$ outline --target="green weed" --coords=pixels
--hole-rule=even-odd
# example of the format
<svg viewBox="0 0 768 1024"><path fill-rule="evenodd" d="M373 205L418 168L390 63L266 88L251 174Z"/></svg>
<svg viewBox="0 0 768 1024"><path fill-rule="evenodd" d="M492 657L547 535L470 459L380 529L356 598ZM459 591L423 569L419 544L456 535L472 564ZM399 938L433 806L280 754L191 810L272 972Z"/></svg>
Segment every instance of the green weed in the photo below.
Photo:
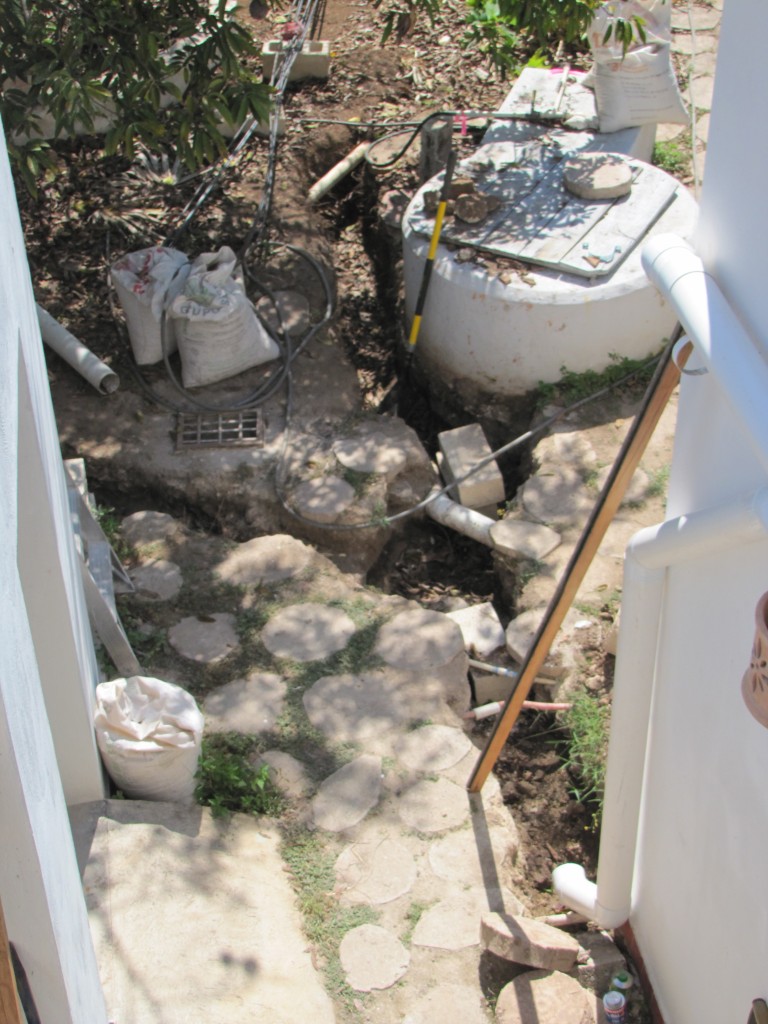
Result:
<svg viewBox="0 0 768 1024"><path fill-rule="evenodd" d="M569 771L574 782L572 793L579 802L589 802L596 807L596 819L601 815L605 781L605 773L609 728L609 708L588 692L584 691L577 695L565 717L565 723L569 733L567 741L567 754L563 766Z"/></svg>
<svg viewBox="0 0 768 1024"><path fill-rule="evenodd" d="M220 733L204 739L197 773L198 783L194 794L199 804L211 807L214 818L235 812L257 815L278 815L282 808L282 801L269 776L269 770L267 764L255 769L247 757L255 751L256 741L253 737L234 733Z"/></svg>
<svg viewBox="0 0 768 1024"><path fill-rule="evenodd" d="M666 465L661 467L649 475L649 485L647 489L647 493L648 497L661 497L665 496L667 492L670 473L670 466Z"/></svg>
<svg viewBox="0 0 768 1024"><path fill-rule="evenodd" d="M635 388L644 388L652 378L656 363L656 359L635 360L619 356L615 353L609 353L611 362L605 369L599 372L591 370L579 373L570 370L564 365L560 367L561 379L554 383L539 382L537 404L539 408L551 402L558 402L567 406L591 397L607 388L619 387L627 377L626 385Z"/></svg>
<svg viewBox="0 0 768 1024"><path fill-rule="evenodd" d="M684 134L675 140L665 141L659 141L654 145L652 163L670 175L678 177L683 175L688 170L691 159L690 137Z"/></svg>

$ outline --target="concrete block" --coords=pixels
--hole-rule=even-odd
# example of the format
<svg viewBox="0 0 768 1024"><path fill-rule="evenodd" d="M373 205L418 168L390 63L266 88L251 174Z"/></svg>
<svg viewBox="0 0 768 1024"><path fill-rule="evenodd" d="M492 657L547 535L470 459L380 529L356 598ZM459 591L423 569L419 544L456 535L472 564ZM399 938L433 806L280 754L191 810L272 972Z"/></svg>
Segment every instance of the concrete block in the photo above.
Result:
<svg viewBox="0 0 768 1024"><path fill-rule="evenodd" d="M447 483L453 483L479 462L491 454L491 450L480 424L470 424L438 434L438 441L443 456L441 471ZM451 499L475 510L482 511L495 506L505 498L503 478L494 460L449 491Z"/></svg>
<svg viewBox="0 0 768 1024"><path fill-rule="evenodd" d="M288 78L289 82L310 78L324 80L328 78L330 66L330 45L328 41L313 40L304 42L292 65ZM290 44L279 40L269 40L263 45L262 54L263 76L267 79L271 78L275 63L279 54L288 49Z"/></svg>
<svg viewBox="0 0 768 1024"><path fill-rule="evenodd" d="M484 656L490 654L505 644L505 631L491 602L486 602L481 604L449 612L446 615L459 625L467 650L479 656Z"/></svg>
<svg viewBox="0 0 768 1024"><path fill-rule="evenodd" d="M508 961L527 965L549 971L569 971L575 964L580 948L579 942L566 932L531 918L491 912L483 914L481 922L481 943L483 947Z"/></svg>
<svg viewBox="0 0 768 1024"><path fill-rule="evenodd" d="M581 986L599 996L609 989L612 978L618 973L627 969L626 959L609 936L600 931L579 933L575 936L580 946L575 965L569 973L578 981Z"/></svg>

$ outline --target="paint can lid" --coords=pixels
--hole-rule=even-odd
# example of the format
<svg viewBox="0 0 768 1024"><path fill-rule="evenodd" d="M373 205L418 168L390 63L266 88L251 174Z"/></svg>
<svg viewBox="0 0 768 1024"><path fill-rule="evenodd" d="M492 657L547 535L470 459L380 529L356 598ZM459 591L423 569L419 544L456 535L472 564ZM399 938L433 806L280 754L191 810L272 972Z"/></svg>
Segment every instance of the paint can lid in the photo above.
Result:
<svg viewBox="0 0 768 1024"><path fill-rule="evenodd" d="M603 1005L606 1010L617 1010L625 1006L626 1001L624 996L621 992L614 990L610 990L603 996Z"/></svg>
<svg viewBox="0 0 768 1024"><path fill-rule="evenodd" d="M634 982L632 975L625 971L620 971L611 979L611 988L622 991L626 991L630 989Z"/></svg>

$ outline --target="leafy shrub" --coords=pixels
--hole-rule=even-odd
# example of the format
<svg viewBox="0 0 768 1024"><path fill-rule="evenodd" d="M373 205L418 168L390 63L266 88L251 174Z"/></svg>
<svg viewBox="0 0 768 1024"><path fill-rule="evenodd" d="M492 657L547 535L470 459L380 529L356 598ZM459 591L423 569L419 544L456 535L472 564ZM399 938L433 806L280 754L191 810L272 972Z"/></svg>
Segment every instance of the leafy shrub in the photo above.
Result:
<svg viewBox="0 0 768 1024"><path fill-rule="evenodd" d="M258 815L275 815L281 810L281 800L269 776L269 770L266 764L254 769L247 756L254 751L254 742L252 738L232 733L228 734L216 734L203 740L201 755L197 773L198 781L195 794L197 802L211 808L215 818L234 812Z"/></svg>

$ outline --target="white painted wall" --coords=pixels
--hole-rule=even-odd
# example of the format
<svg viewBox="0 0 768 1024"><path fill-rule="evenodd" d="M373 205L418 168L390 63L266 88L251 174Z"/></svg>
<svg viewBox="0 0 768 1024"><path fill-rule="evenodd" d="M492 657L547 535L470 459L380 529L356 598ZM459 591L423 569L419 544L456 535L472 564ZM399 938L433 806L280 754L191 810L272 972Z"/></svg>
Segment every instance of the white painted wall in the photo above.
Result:
<svg viewBox="0 0 768 1024"><path fill-rule="evenodd" d="M768 733L747 712L740 694L741 678L749 662L756 601L768 587L768 541L746 544L736 537L730 551L670 569L663 611L631 920L665 1020L671 1024L739 1024L746 1022L753 998L768 997ZM754 42L768 34L768 6L761 0L728 1L723 16L714 99L696 247L760 352L768 359L768 266L765 239L768 234L768 205L765 201L768 133L759 111L766 92L763 57ZM725 502L768 483L768 451L757 450L713 374L683 379L668 512L670 517ZM714 343L728 350L729 337L716 337Z"/></svg>
<svg viewBox="0 0 768 1024"><path fill-rule="evenodd" d="M0 892L8 931L28 974L42 1020L64 1024L104 1024L106 1016L52 734L44 694L44 682L61 715L56 727L73 794L101 795L100 771L93 755L89 702L92 656L75 577L67 519L62 510L61 465L25 252L4 144L0 146L0 426L0 748Z"/></svg>

